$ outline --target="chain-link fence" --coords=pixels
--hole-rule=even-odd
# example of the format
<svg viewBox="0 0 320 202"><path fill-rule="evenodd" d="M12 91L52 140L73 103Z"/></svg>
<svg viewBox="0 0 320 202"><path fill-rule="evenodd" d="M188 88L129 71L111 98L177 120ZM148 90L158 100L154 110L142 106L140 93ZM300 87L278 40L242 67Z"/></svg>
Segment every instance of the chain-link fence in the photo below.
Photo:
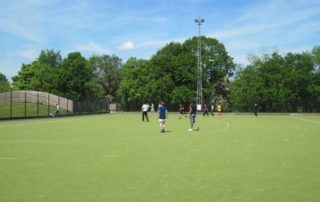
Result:
<svg viewBox="0 0 320 202"><path fill-rule="evenodd" d="M0 93L0 119L16 118L37 117L44 117L52 115L56 110L57 103L60 107L59 116L68 115L90 113L101 113L109 111L108 104L107 100L91 101L74 101L61 97L51 94L43 92L31 91L14 91L10 92Z"/></svg>
<svg viewBox="0 0 320 202"><path fill-rule="evenodd" d="M74 101L73 104L73 112L77 114L92 113L104 113L109 112L109 108L107 100L106 100L102 99L104 100L90 101Z"/></svg>

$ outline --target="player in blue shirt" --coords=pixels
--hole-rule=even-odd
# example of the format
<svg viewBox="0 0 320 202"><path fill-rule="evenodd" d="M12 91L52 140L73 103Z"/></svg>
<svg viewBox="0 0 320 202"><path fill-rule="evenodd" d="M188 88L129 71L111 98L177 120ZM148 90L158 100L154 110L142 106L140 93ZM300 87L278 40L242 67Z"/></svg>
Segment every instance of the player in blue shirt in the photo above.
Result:
<svg viewBox="0 0 320 202"><path fill-rule="evenodd" d="M160 133L164 133L165 131L165 121L167 117L167 110L165 106L164 107L164 103L162 100L159 104L158 110L159 116L160 129Z"/></svg>

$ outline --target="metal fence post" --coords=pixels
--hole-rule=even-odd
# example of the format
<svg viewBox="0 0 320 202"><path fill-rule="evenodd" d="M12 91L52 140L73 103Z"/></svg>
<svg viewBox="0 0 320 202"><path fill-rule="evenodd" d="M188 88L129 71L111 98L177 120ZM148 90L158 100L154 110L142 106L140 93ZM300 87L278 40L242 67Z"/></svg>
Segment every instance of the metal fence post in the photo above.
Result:
<svg viewBox="0 0 320 202"><path fill-rule="evenodd" d="M85 105L84 101L81 101L82 109L82 113L84 113L85 109Z"/></svg>
<svg viewBox="0 0 320 202"><path fill-rule="evenodd" d="M12 118L12 97L13 99L12 93L12 89L11 87L10 96L10 118Z"/></svg>
<svg viewBox="0 0 320 202"><path fill-rule="evenodd" d="M48 103L47 107L48 109L47 108L48 112L48 117L50 114L50 95L48 92L47 105Z"/></svg>
<svg viewBox="0 0 320 202"><path fill-rule="evenodd" d="M26 96L26 92L25 90L25 118L27 115L27 108L26 110L27 107Z"/></svg>
<svg viewBox="0 0 320 202"><path fill-rule="evenodd" d="M39 115L39 94L37 94L37 118Z"/></svg>

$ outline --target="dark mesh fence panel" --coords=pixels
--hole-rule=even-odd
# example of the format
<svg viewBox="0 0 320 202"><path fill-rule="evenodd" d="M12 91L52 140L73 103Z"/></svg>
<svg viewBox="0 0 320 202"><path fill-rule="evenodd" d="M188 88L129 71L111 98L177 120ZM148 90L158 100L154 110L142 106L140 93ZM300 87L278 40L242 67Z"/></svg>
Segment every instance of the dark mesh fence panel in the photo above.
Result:
<svg viewBox="0 0 320 202"><path fill-rule="evenodd" d="M1 93L0 96L0 118L6 118L11 116L11 92L7 92L5 93Z"/></svg>

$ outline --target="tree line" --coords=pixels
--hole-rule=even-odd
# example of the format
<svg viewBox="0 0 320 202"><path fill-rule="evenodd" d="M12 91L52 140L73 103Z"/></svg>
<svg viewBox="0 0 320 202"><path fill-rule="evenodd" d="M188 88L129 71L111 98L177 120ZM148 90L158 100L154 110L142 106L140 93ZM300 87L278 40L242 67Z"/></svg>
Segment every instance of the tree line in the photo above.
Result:
<svg viewBox="0 0 320 202"><path fill-rule="evenodd" d="M42 50L38 58L29 64L23 64L17 75L12 78L12 85L15 90L34 90L47 92L74 100L87 100L110 99L121 104L122 110L138 110L144 101L157 104L161 99L169 106L175 109L181 103L185 105L196 99L197 77L197 69L198 37L193 37L181 43L171 42L159 50L149 59L129 58L124 64L121 58L114 55L94 55L87 59L78 52L71 52L63 59L59 51L49 50ZM219 102L223 104L225 110L234 111L251 111L253 105L257 103L261 111L270 112L320 111L320 47L316 45L312 51L303 53L289 53L283 56L276 52L269 55L257 56L252 56L250 64L236 71L236 65L228 54L223 44L215 39L202 36L201 41L203 89L204 103L210 104ZM4 75L0 73L0 92L11 90L9 83Z"/></svg>
<svg viewBox="0 0 320 202"><path fill-rule="evenodd" d="M233 110L240 111L251 111L256 102L259 106L260 110L264 112L320 112L320 46L312 48L314 49L310 52L298 53L289 53L283 56L276 52L271 54L267 54L261 57L254 56L250 64L236 73L235 78L230 87L230 99Z"/></svg>

